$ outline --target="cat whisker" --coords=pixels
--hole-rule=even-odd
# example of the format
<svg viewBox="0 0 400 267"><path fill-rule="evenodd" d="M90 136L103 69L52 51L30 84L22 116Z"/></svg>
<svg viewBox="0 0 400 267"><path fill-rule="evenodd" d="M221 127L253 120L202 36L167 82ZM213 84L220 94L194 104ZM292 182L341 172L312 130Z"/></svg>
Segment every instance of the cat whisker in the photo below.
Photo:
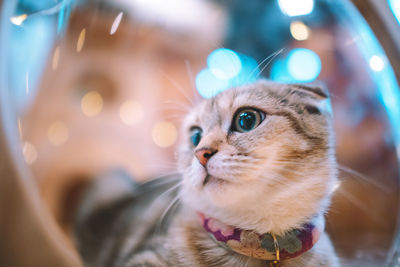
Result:
<svg viewBox="0 0 400 267"><path fill-rule="evenodd" d="M153 202L157 201L158 199L163 197L167 195L172 192L180 186L182 182L181 181L179 182L166 190L154 199ZM165 179L163 178L157 178L157 182L158 180L159 179Z"/></svg>
<svg viewBox="0 0 400 267"><path fill-rule="evenodd" d="M306 177L306 175L300 171L298 171L291 169L287 168L287 166L282 166L274 165L273 169L275 170L279 170L290 173L295 174L301 177ZM281 173L280 175L282 175Z"/></svg>
<svg viewBox="0 0 400 267"><path fill-rule="evenodd" d="M270 184L272 182L278 183L283 185L287 185L290 184L290 181L287 180L286 177L283 176L277 173L271 172L270 171L267 175L262 177L264 179L260 179L262 182Z"/></svg>
<svg viewBox="0 0 400 267"><path fill-rule="evenodd" d="M269 59L259 72L257 78L262 74L264 70L268 67L273 60L285 50L284 48L283 48L279 50L270 55L270 58Z"/></svg>
<svg viewBox="0 0 400 267"><path fill-rule="evenodd" d="M172 121L178 122L182 122L184 118L184 115L180 114L166 114L165 118Z"/></svg>
<svg viewBox="0 0 400 267"><path fill-rule="evenodd" d="M163 71L159 70L160 73L176 88L189 103L193 106L196 103L193 103L193 99L189 96L184 88L175 80L169 75L167 74Z"/></svg>
<svg viewBox="0 0 400 267"><path fill-rule="evenodd" d="M187 113L191 110L191 106L188 105L182 102L170 100L167 100L162 102L162 106L163 105L167 106L164 108L168 108L172 110L174 109L180 111L185 111L183 112Z"/></svg>
<svg viewBox="0 0 400 267"><path fill-rule="evenodd" d="M143 163L143 166L147 168L147 167L164 169L166 171L171 171L172 173L176 172L177 167L177 163L173 162L159 162L157 163ZM167 174L165 173L163 172L163 174Z"/></svg>
<svg viewBox="0 0 400 267"><path fill-rule="evenodd" d="M157 224L156 231L157 233L161 233L162 228L163 224L166 219L168 215L168 214L172 214L174 210L174 206L175 207L179 204L180 200L180 196L178 194L170 203L165 210L161 216Z"/></svg>
<svg viewBox="0 0 400 267"><path fill-rule="evenodd" d="M198 104L202 99L196 88L196 86L194 76L190 63L190 61L186 59L185 61L186 71L188 75L190 81L193 97L194 95L194 104Z"/></svg>
<svg viewBox="0 0 400 267"><path fill-rule="evenodd" d="M246 79L246 83L248 83L250 79L253 75L261 66L262 65L266 62L271 59L271 61L278 55L284 51L284 49L283 48L279 50L274 52L268 56L263 60L254 68L253 69L247 77ZM257 75L258 78L262 72L261 70ZM268 61L267 65L267 67L269 63ZM264 68L263 69L264 71Z"/></svg>
<svg viewBox="0 0 400 267"><path fill-rule="evenodd" d="M181 180L177 183L181 184L182 183L181 178L176 178L179 177L179 173L175 172L171 172L170 174L167 174L163 176L148 180L148 182L153 182L151 183L155 184L159 186L163 186L172 183L176 183L176 180Z"/></svg>
<svg viewBox="0 0 400 267"><path fill-rule="evenodd" d="M354 197L352 193L345 189L346 188L341 187L340 190L336 190L334 194L340 194L340 196L346 199L360 210L370 218L371 218L371 220L380 225L385 225L385 218L381 216L373 216L373 214L371 214L371 210L369 206L365 205L365 204L362 200L355 197Z"/></svg>
<svg viewBox="0 0 400 267"><path fill-rule="evenodd" d="M356 180L364 182L377 188L386 193L390 193L391 189L386 185L385 185L378 180L361 173L353 169L348 167L341 164L338 164L338 170L346 174L351 178L355 178ZM278 160L274 160L273 163L276 164L282 163L283 164L292 165L296 165L301 167L305 165L302 163L292 161ZM339 175L339 179L342 180L346 179L347 177L343 175Z"/></svg>
<svg viewBox="0 0 400 267"><path fill-rule="evenodd" d="M373 186L379 189L385 193L390 193L391 190L388 186L378 182L377 180L360 173L350 168L340 164L338 164L338 166L339 170L349 175L353 178L356 178ZM345 177L341 178L344 179L344 178Z"/></svg>

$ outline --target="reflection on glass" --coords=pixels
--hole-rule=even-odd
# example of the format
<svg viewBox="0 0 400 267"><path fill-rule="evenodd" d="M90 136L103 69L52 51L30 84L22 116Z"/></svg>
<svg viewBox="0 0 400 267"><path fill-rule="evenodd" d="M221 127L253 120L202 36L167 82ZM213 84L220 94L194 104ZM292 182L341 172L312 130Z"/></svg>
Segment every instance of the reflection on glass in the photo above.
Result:
<svg viewBox="0 0 400 267"><path fill-rule="evenodd" d="M390 8L392 11L395 17L399 23L400 25L400 1L398 0L388 0Z"/></svg>

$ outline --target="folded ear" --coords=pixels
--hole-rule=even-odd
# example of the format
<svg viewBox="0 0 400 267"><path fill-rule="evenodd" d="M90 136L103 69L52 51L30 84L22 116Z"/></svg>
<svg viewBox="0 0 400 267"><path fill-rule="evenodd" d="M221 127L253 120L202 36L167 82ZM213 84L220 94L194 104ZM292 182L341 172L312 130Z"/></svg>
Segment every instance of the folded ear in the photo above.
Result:
<svg viewBox="0 0 400 267"><path fill-rule="evenodd" d="M303 84L294 84L292 85L294 88L299 90L308 92L314 95L315 97L324 99L328 99L329 97L329 91L324 83L320 81L315 81L315 82Z"/></svg>
<svg viewBox="0 0 400 267"><path fill-rule="evenodd" d="M308 94L311 98L315 100L314 104L318 111L324 114L326 114L332 117L333 113L330 99L330 95L326 85L323 82L319 81L315 81L315 82L304 84L292 84L292 85L295 90L304 94L304 93Z"/></svg>

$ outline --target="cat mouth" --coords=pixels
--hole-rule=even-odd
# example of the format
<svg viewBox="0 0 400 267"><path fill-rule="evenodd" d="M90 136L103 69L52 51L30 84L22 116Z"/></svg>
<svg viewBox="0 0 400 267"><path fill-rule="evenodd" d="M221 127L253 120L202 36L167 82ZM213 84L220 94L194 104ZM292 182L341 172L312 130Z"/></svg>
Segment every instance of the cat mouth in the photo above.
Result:
<svg viewBox="0 0 400 267"><path fill-rule="evenodd" d="M208 174L207 174L205 178L204 177L203 186L206 186L208 184L216 184L218 185L226 183L227 181L223 179L212 176Z"/></svg>

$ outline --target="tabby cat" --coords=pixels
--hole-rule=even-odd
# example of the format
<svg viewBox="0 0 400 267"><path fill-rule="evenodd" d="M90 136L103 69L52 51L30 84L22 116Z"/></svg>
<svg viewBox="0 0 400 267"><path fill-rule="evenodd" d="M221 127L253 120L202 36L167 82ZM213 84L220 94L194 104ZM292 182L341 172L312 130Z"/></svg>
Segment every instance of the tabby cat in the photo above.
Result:
<svg viewBox="0 0 400 267"><path fill-rule="evenodd" d="M78 247L86 266L213 266L223 267L244 266L282 266L287 267L340 266L333 247L324 229L324 214L328 208L337 177L332 118L328 93L322 86L283 84L260 80L255 83L227 90L195 107L184 120L178 162L180 175L161 178L139 185L121 172L111 172L96 180L85 195L77 217L76 235Z"/></svg>

